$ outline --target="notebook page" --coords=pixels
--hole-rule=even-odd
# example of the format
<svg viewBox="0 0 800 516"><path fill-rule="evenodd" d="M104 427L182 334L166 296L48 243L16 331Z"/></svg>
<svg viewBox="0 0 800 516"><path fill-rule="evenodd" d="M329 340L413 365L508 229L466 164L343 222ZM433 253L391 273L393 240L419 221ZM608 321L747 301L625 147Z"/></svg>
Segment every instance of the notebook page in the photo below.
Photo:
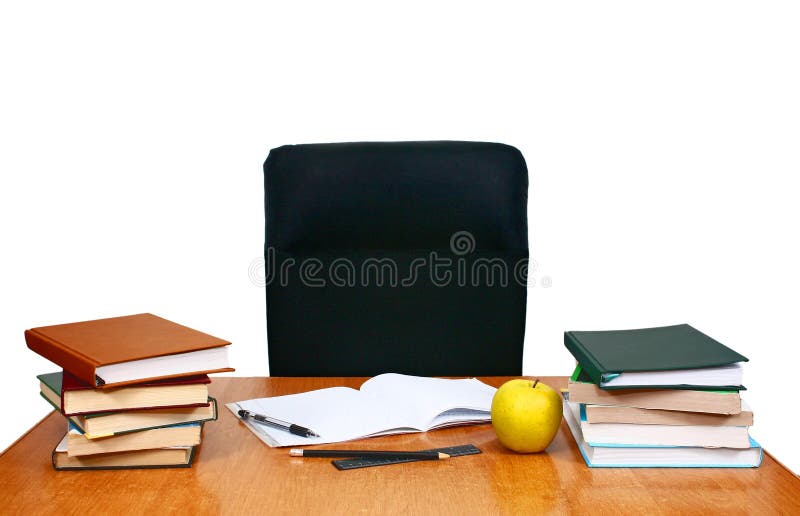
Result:
<svg viewBox="0 0 800 516"><path fill-rule="evenodd" d="M291 446L320 444L338 442L356 439L397 427L405 426L403 417L391 406L361 395L357 390L344 387L334 387L297 394L249 400L228 404L228 408L237 413L239 408L278 419L308 428L318 433L321 437L304 437L295 435L283 430L250 421L246 424L270 446Z"/></svg>
<svg viewBox="0 0 800 516"><path fill-rule="evenodd" d="M429 430L465 424L474 424L487 423L491 421L490 411L469 409L453 409L444 412L434 417L429 426Z"/></svg>
<svg viewBox="0 0 800 516"><path fill-rule="evenodd" d="M361 392L390 406L406 416L407 424L425 431L433 426L466 421L463 415L453 411L451 418L445 413L454 409L468 409L473 411L469 421L489 420L492 399L496 389L474 378L468 379L446 379L412 376L393 373L387 373L369 379L361 387ZM485 413L484 418L478 418L474 411L481 411Z"/></svg>

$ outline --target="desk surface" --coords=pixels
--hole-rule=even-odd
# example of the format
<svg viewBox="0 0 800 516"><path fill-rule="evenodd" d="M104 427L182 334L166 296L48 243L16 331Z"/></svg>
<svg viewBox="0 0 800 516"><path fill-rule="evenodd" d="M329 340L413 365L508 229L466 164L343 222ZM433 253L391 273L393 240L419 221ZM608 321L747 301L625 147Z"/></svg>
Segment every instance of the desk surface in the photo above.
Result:
<svg viewBox="0 0 800 516"><path fill-rule="evenodd" d="M0 512L9 514L58 513L62 514L183 512L188 514L264 512L308 513L493 513L554 512L609 513L622 509L630 513L718 512L733 513L800 512L800 479L766 453L760 469L591 469L585 466L565 423L545 454L519 455L501 448L490 425L455 428L341 444L335 447L381 447L395 449L421 449L473 443L484 453L437 462L431 461L338 472L326 459L289 458L287 448L268 448L221 405L231 401L286 394L337 385L359 386L364 378L216 378L209 387L221 406L219 421L207 425L193 468L187 469L57 472L51 468L50 453L65 431L64 419L56 413L50 414L0 456ZM540 378L554 387L565 387L566 378ZM505 378L483 378L488 383L499 386Z"/></svg>

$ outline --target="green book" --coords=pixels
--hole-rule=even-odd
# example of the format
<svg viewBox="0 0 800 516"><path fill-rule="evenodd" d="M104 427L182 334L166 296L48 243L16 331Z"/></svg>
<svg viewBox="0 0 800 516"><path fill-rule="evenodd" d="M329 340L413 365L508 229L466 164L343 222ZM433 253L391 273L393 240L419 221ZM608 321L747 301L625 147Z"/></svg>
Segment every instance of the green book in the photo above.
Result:
<svg viewBox="0 0 800 516"><path fill-rule="evenodd" d="M92 455L68 456L67 443L68 437L64 436L52 453L52 465L55 470L100 470L168 468L187 468L192 466L197 446L182 446L96 454Z"/></svg>
<svg viewBox="0 0 800 516"><path fill-rule="evenodd" d="M604 389L661 388L704 390L743 390L741 362L747 362L747 358L687 324L641 329L602 331L569 331L564 334L565 345L582 367L583 373L594 383Z"/></svg>

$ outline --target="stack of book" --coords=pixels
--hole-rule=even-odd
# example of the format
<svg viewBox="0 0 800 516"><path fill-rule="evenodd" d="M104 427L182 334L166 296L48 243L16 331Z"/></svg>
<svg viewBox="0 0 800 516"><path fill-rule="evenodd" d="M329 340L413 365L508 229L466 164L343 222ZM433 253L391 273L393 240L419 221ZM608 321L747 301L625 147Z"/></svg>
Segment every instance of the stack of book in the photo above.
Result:
<svg viewBox="0 0 800 516"><path fill-rule="evenodd" d="M690 326L685 324L665 327L614 331L574 331L565 333L565 346L579 362L569 382L569 392L564 394L564 417L587 464L591 467L759 467L763 454L762 448L749 436L749 428L753 423L753 412L741 398L743 363L748 359Z"/></svg>
<svg viewBox="0 0 800 516"><path fill-rule="evenodd" d="M203 424L217 418L217 402L209 394L207 373L229 371L227 351L228 342L150 314L128 316L34 328L24 332L28 348L62 367L62 371L39 375L40 395L66 418L66 433L51 454L53 465L56 470L173 467L190 467L194 459L196 447L200 444Z"/></svg>

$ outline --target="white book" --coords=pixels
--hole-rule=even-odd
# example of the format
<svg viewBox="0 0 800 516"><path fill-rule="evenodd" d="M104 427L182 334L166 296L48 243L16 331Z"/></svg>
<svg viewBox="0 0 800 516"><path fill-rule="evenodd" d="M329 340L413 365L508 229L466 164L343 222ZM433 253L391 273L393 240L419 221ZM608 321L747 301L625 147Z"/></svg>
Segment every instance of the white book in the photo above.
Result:
<svg viewBox="0 0 800 516"><path fill-rule="evenodd" d="M575 413L565 394L565 402L563 406L563 416L588 467L617 467L632 468L637 467L658 468L662 467L679 468L701 467L708 468L746 468L757 467L762 463L763 451L759 444L750 437L750 448L714 448L679 446L592 446L585 439L582 432L579 415Z"/></svg>
<svg viewBox="0 0 800 516"><path fill-rule="evenodd" d="M592 446L617 446L621 445L636 446L690 446L711 447L750 448L750 441L747 426L674 425L622 423L591 423L587 421L585 406L572 402L566 402L573 413L579 420L584 439Z"/></svg>
<svg viewBox="0 0 800 516"><path fill-rule="evenodd" d="M315 431L320 437L304 437L249 420L243 421L260 439L270 446L276 447L333 443L374 436L425 431L452 425L486 423L491 421L491 403L496 389L473 378L455 380L412 376L388 373L368 379L359 390L345 387L334 387L297 394L248 400L226 404L235 415L241 409L305 427Z"/></svg>
<svg viewBox="0 0 800 516"><path fill-rule="evenodd" d="M678 386L682 385L710 387L725 386L740 386L743 382L743 368L740 362L728 365L715 367L658 371L643 371L623 372L607 380L601 381L601 387L666 386Z"/></svg>
<svg viewBox="0 0 800 516"><path fill-rule="evenodd" d="M106 384L113 384L133 381L141 379L171 377L183 375L194 374L199 371L215 371L230 368L227 346L223 346L181 353L140 359L100 366L95 369L96 375Z"/></svg>

